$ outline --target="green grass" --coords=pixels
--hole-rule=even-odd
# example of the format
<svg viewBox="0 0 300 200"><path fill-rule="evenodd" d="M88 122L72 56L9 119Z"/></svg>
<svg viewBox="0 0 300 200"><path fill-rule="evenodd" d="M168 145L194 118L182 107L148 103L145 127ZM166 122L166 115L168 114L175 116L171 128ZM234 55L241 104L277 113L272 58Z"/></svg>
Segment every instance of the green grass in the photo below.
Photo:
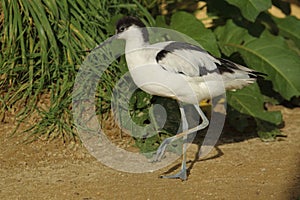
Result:
<svg viewBox="0 0 300 200"><path fill-rule="evenodd" d="M140 17L151 18L151 15L140 5L137 2L133 3L118 0L108 1L79 0L75 1L71 0L55 1L42 0L32 1L28 0L14 1L1 0L0 9L2 18L0 23L1 31L0 78L0 105L1 113L9 112L13 109L18 109L17 116L18 121L26 123L32 113L37 113L40 120L26 131L33 135L43 135L47 138L54 138L59 136L64 140L75 139L75 134L72 120L71 107L71 97L74 81L78 70L87 53L83 51L93 48L114 33L114 23L116 19L122 15L136 15ZM49 106L41 108L38 103L42 94L50 94L49 101ZM102 87L109 88L113 85L114 78L106 75L106 81L102 82ZM109 103L109 99L103 100Z"/></svg>

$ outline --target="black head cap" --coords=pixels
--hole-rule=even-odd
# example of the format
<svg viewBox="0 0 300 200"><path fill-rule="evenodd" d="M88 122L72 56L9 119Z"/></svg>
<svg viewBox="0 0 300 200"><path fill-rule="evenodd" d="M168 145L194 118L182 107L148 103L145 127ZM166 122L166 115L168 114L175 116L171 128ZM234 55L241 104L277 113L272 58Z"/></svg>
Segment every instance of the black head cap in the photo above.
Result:
<svg viewBox="0 0 300 200"><path fill-rule="evenodd" d="M135 17L129 16L128 16L121 18L116 24L116 34L121 33L127 29L129 27L133 25L135 25L140 28L142 28L143 37L145 42L149 41L148 40L148 33L145 27L146 27L144 23L139 19Z"/></svg>
<svg viewBox="0 0 300 200"><path fill-rule="evenodd" d="M116 27L117 33L121 33L122 32L132 25L135 25L142 28L145 27L144 23L137 18L135 17L129 16L125 16L127 17L124 17L117 22Z"/></svg>

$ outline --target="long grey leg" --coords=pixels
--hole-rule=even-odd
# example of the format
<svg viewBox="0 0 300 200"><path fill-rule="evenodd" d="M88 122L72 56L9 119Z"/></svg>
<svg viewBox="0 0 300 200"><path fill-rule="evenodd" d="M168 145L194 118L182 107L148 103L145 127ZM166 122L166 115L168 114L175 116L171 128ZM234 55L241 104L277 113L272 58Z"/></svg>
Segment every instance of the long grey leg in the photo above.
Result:
<svg viewBox="0 0 300 200"><path fill-rule="evenodd" d="M183 155L182 163L180 172L176 174L172 175L165 176L161 176L161 178L180 178L182 180L187 180L186 162L186 157L187 139L187 135L186 135L184 136L183 137L183 147L182 151ZM182 104L180 104L180 109L182 124L182 130L184 131L188 130L188 124L184 109Z"/></svg>
<svg viewBox="0 0 300 200"><path fill-rule="evenodd" d="M154 162L159 161L160 161L162 157L164 154L165 150L167 146L167 145L176 140L182 137L187 137L187 135L191 133L196 132L205 128L208 126L209 122L207 118L200 108L196 103L194 106L197 111L199 115L202 120L201 124L191 129L189 129L185 131L174 136L168 138L164 140L158 149L154 160L153 160ZM185 119L186 121L186 118Z"/></svg>

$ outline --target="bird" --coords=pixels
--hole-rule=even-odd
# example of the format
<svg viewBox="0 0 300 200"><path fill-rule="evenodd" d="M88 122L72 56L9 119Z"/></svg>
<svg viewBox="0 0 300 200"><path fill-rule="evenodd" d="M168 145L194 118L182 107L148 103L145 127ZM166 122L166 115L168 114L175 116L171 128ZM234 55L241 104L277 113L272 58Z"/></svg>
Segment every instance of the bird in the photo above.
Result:
<svg viewBox="0 0 300 200"><path fill-rule="evenodd" d="M139 18L131 16L125 16L117 21L116 26L116 33L112 39L125 40L125 58L129 72L135 84L142 90L152 95L166 97L174 99L178 102L181 118L182 128L182 132L172 137L167 138L162 142L157 150L153 161L157 162L162 159L167 146L175 140L182 138L183 142L183 157L180 171L177 174L160 176L162 178L177 178L184 181L187 180L186 157L187 139L188 135L204 129L209 125L209 121L199 106L199 102L205 99L211 99L222 94L227 90L233 90L240 89L254 82L266 74L256 71L226 59L215 57L199 46L185 42L175 41L167 41L149 44L149 34L144 23ZM195 109L201 118L201 122L195 127L189 129L184 108L185 104L191 104Z"/></svg>

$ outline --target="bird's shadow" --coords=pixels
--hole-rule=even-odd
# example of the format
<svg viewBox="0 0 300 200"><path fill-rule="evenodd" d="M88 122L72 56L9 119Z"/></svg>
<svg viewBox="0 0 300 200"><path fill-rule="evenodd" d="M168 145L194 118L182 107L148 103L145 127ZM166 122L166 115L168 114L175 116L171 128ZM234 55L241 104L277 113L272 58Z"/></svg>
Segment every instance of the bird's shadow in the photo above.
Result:
<svg viewBox="0 0 300 200"><path fill-rule="evenodd" d="M195 163L200 162L206 161L209 160L218 158L224 155L224 154L221 149L216 146L215 148L217 152L218 153L214 155L206 158L200 159L198 159L198 155L200 150L200 145L198 145L198 147L197 154L196 152L193 160L189 160L185 163L190 164L188 168L187 169L187 176L191 175L190 174L190 172L194 166ZM172 173L175 171L176 171L181 167L181 163L179 163L177 164L166 171L162 174L164 175Z"/></svg>
<svg viewBox="0 0 300 200"><path fill-rule="evenodd" d="M205 136L206 135L202 133L207 131L205 130L201 131L197 133L192 143L197 145L197 150L194 155L194 157L192 160L188 160L187 163L189 165L187 169L187 176L189 176L191 171L196 163L204 162L210 160L216 159L224 155L222 151L219 147L219 146L232 143L236 143L251 139L252 138L257 138L258 136L256 132L252 130L250 130L247 132L241 133L235 130L233 130L231 126L227 123L225 123L224 129L217 144L214 147L216 151L216 153L210 156L208 156L204 158L199 159L198 157L203 140ZM173 166L163 173L163 175L169 174L179 170L181 166L181 163L179 163Z"/></svg>

